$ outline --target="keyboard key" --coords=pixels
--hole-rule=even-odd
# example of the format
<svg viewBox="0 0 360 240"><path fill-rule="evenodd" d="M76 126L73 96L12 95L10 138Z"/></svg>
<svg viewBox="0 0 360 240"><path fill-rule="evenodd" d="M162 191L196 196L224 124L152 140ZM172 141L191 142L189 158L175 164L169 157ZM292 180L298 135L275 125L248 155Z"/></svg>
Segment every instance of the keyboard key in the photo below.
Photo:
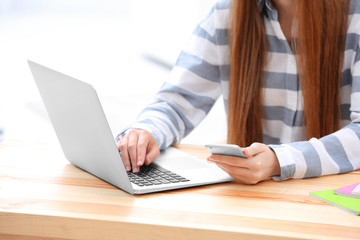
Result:
<svg viewBox="0 0 360 240"><path fill-rule="evenodd" d="M187 179L184 178L184 179L179 180L182 182L187 182L191 180Z"/></svg>
<svg viewBox="0 0 360 240"><path fill-rule="evenodd" d="M152 181L150 182L156 185L162 184L162 182L158 181L154 180L156 181Z"/></svg>
<svg viewBox="0 0 360 240"><path fill-rule="evenodd" d="M164 184L167 184L172 182L164 179L161 179L163 180L159 180Z"/></svg>

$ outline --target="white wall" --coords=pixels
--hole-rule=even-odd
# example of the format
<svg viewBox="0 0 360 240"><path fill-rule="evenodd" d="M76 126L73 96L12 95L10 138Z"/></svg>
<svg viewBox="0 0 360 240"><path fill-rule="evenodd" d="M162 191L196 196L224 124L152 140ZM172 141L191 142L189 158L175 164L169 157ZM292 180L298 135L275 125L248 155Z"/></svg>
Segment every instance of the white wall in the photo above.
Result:
<svg viewBox="0 0 360 240"><path fill-rule="evenodd" d="M26 59L31 59L92 84L97 89L114 135L123 127L134 119L142 107L151 101L154 94L168 76L169 70L143 58L145 53L172 64L185 41L190 35L196 23L207 14L214 0L191 0L176 1L154 0L150 1L140 0L1 0L0 6L0 125L5 127L5 137L32 140L54 140L55 136L26 63ZM224 139L225 121L222 103L220 101L205 122L183 142L201 144L207 142L214 142ZM208 128L214 129L209 134Z"/></svg>

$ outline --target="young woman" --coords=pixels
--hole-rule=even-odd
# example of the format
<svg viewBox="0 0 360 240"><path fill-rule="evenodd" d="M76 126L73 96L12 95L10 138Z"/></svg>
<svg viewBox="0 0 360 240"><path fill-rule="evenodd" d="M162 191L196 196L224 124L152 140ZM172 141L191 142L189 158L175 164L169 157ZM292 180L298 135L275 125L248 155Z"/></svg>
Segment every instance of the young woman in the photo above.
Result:
<svg viewBox="0 0 360 240"><path fill-rule="evenodd" d="M157 94L154 102L144 109L135 123L119 136L118 147L127 171L139 172L139 166L150 163L159 155L158 151L178 142L185 136L206 116L220 94L223 94L228 118L228 143L244 146L244 153L250 157L246 160L228 156L213 155L208 158L239 181L248 184L253 184L271 177L276 180L283 180L289 178L304 178L348 172L360 168L360 0L228 0L222 0L216 4L207 18L198 25L188 46L180 55L170 77Z"/></svg>

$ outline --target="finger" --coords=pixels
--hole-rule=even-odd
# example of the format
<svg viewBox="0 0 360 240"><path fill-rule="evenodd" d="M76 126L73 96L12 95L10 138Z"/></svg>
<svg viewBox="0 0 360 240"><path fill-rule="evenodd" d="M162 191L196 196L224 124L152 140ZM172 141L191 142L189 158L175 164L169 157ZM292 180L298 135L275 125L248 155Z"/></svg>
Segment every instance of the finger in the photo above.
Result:
<svg viewBox="0 0 360 240"><path fill-rule="evenodd" d="M220 163L216 165L227 172L227 173L238 181L245 184L255 184L261 181L262 180L259 175L258 172L255 172L245 168L238 168L225 164Z"/></svg>
<svg viewBox="0 0 360 240"><path fill-rule="evenodd" d="M150 145L146 156L145 163L147 165L151 164L160 154L159 148L157 144L156 142L156 144L152 144Z"/></svg>
<svg viewBox="0 0 360 240"><path fill-rule="evenodd" d="M139 171L139 168L137 164L137 150L138 138L138 134L136 130L132 130L129 132L128 143L128 150L132 167L133 172L136 173Z"/></svg>
<svg viewBox="0 0 360 240"><path fill-rule="evenodd" d="M138 166L142 166L145 161L145 159L148 143L149 145L149 138L145 135L147 134L142 134L140 133L138 138L137 149L137 164Z"/></svg>
<svg viewBox="0 0 360 240"><path fill-rule="evenodd" d="M223 163L231 166L238 167L243 167L247 168L249 164L249 159L225 155L221 155L213 154L208 157L208 161L218 163Z"/></svg>
<svg viewBox="0 0 360 240"><path fill-rule="evenodd" d="M262 152L264 152L267 146L264 144L258 143L254 143L252 144L248 147L243 149L243 151L245 154L245 155L249 157L254 156Z"/></svg>
<svg viewBox="0 0 360 240"><path fill-rule="evenodd" d="M129 158L128 147L128 137L126 134L118 143L118 148L121 153L121 157L124 165L127 171L131 171L131 166Z"/></svg>
<svg viewBox="0 0 360 240"><path fill-rule="evenodd" d="M229 165L229 167L241 168L245 168L249 170L254 172L263 170L263 166L262 159L257 155L250 158L242 158L229 156L223 155L212 155L207 159L211 162L213 162L217 164L224 164Z"/></svg>
<svg viewBox="0 0 360 240"><path fill-rule="evenodd" d="M119 152L121 152L121 142L122 142L124 137L120 139L119 139L116 144Z"/></svg>

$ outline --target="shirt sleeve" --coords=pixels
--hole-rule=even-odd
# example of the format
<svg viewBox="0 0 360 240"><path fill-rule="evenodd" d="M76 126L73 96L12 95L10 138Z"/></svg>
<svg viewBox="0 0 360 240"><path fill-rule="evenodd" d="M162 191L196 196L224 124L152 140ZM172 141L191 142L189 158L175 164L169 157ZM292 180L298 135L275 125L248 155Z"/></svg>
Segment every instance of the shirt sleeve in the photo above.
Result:
<svg viewBox="0 0 360 240"><path fill-rule="evenodd" d="M281 176L276 176L272 178L275 180L284 180L290 178L305 178L316 177L322 175L337 174L352 171L360 168L360 51L358 45L351 70L352 80L350 101L351 123L336 132L318 139L313 138L308 141L296 142L279 145L269 145L275 152L279 160L281 171Z"/></svg>
<svg viewBox="0 0 360 240"><path fill-rule="evenodd" d="M130 125L125 130L131 128L137 128L146 130L152 134L156 140L161 151L169 146L180 142L180 140L189 134L204 118L208 113L221 93L220 78L220 61L218 55L218 48L226 46L226 44L217 42L217 27L227 18L227 14L218 14L219 11L223 13L227 7L222 4L217 3L212 9L207 17L195 28L188 43L181 53L170 74L169 79L165 82L157 93L153 102L146 107L138 116L135 123Z"/></svg>

